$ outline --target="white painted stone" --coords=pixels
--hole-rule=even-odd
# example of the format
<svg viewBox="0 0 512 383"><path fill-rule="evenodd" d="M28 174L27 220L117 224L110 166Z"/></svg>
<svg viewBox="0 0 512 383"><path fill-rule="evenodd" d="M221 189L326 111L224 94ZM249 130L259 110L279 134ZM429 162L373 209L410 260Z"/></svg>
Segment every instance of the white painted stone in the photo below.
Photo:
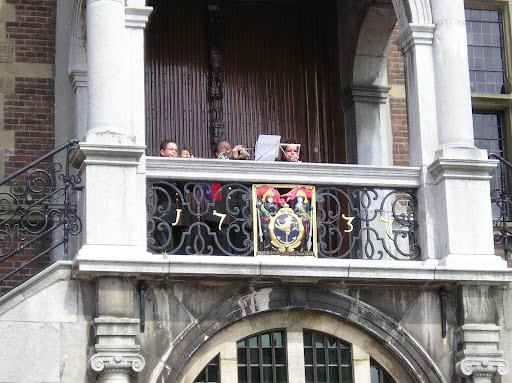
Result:
<svg viewBox="0 0 512 383"><path fill-rule="evenodd" d="M445 158L439 158L428 168L435 178L434 190L436 203L434 209L436 220L436 254L438 258L446 258L452 255L461 255L476 256L471 262L479 263L476 257L489 255L488 262L494 264L500 263L498 259L493 261L492 258L497 258L494 254L494 249L489 181L489 173L496 165L495 161L480 159L464 160ZM466 155L472 157L471 152L475 152L478 156L481 151L464 151ZM445 259L443 264L449 265L450 261Z"/></svg>
<svg viewBox="0 0 512 383"><path fill-rule="evenodd" d="M58 322L52 323L23 322L20 317L17 321L0 321L0 332L2 336L0 351L0 381L4 383L39 383L43 382L54 383L61 383L60 376L62 345L61 340L61 326Z"/></svg>
<svg viewBox="0 0 512 383"><path fill-rule="evenodd" d="M434 43L434 56L435 84L437 104L437 119L439 142L440 147L449 146L474 147L472 116L471 97L469 78L468 54L465 23L464 0L453 0L448 2L444 0L432 0L432 15L435 26Z"/></svg>
<svg viewBox="0 0 512 383"><path fill-rule="evenodd" d="M421 168L415 167L377 166L341 164L300 163L292 164L282 162L273 162L271 167L268 163L257 161L238 161L234 167L231 161L219 161L214 159L146 157L146 174L149 179L167 179L226 182L233 181L248 183L274 183L315 184L355 186L360 185L371 185L377 187L419 187L421 180ZM286 173L286 179L282 175Z"/></svg>
<svg viewBox="0 0 512 383"><path fill-rule="evenodd" d="M466 257L464 262L447 265L441 261L433 259L426 262L417 261L326 259L310 257L267 256L251 257L221 256L189 256L171 255L166 257L147 253L127 256L121 252L97 252L95 257L78 256L77 261L77 277L104 275L148 277L163 275L174 277L201 278L205 275L251 278L268 277L277 277L289 282L309 283L328 279L333 281L354 280L376 280L397 283L401 281L414 281L420 284L435 280L450 282L454 281L475 282L498 285L505 285L512 282L512 270L506 268L500 258L496 263L489 262L480 264L475 256L476 262L468 262ZM496 258L486 256L486 260L491 261Z"/></svg>
<svg viewBox="0 0 512 383"><path fill-rule="evenodd" d="M370 364L370 355L366 352L353 344L352 348L353 370L354 377L353 375L354 382L363 383L371 383Z"/></svg>
<svg viewBox="0 0 512 383"><path fill-rule="evenodd" d="M69 261L60 261L53 264L24 283L4 295L0 299L0 318L2 318L4 313L8 313L11 309L15 308L19 305L25 304L24 302L29 299L34 295L55 284L61 287L67 287L67 285L61 282L68 282L71 277L71 269L72 263Z"/></svg>
<svg viewBox="0 0 512 383"><path fill-rule="evenodd" d="M78 281L61 281L46 287L40 291L31 295L30 297L1 315L0 320L15 321L21 317L30 322L54 322L58 323L75 322L78 320Z"/></svg>
<svg viewBox="0 0 512 383"><path fill-rule="evenodd" d="M83 377L87 375L87 364L83 362L86 361L88 356L87 348L83 346L89 344L89 333L91 330L89 322L82 322L80 323L66 323L62 324L61 333L61 342L62 346L60 365L61 379L58 383L74 383L82 381Z"/></svg>
<svg viewBox="0 0 512 383"><path fill-rule="evenodd" d="M86 10L87 14L87 53L88 75L88 130L86 142L93 143L134 144L134 139L130 132L126 123L125 103L126 103L125 84L128 77L126 62L128 58L125 35L125 0L87 0Z"/></svg>

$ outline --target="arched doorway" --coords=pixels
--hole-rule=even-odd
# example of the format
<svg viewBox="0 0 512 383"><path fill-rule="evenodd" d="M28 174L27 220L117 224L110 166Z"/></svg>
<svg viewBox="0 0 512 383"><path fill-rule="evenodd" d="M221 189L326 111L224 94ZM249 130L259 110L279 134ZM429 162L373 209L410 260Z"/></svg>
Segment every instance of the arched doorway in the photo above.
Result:
<svg viewBox="0 0 512 383"><path fill-rule="evenodd" d="M159 358L161 362L151 373L151 382L187 382L194 379L211 360L226 346L231 350L227 358L231 360L236 357L236 344L240 339L264 331L279 329L292 331L296 344L301 343L304 329L319 331L332 335L356 347L373 359L389 373L393 379L399 382L432 383L446 383L438 368L431 358L416 340L391 318L375 308L349 296L318 287L303 288L291 285L283 285L270 288L259 288L238 297L235 295L201 315L193 324L184 330ZM302 346L295 350L297 356L303 352Z"/></svg>
<svg viewBox="0 0 512 383"><path fill-rule="evenodd" d="M409 375L399 364L385 347L351 326L330 316L309 311L289 311L285 312L273 312L244 319L221 331L202 345L184 367L184 374L176 381L184 383L191 383L199 381L242 382L273 381L278 382L354 382L369 381L378 383L412 381ZM378 374L385 379L375 378Z"/></svg>

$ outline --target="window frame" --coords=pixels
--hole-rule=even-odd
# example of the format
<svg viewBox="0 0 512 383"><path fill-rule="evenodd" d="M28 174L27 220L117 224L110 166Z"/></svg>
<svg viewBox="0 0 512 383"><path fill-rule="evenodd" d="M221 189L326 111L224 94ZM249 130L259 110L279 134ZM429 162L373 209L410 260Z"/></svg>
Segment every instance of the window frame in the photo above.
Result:
<svg viewBox="0 0 512 383"><path fill-rule="evenodd" d="M498 106L503 101L508 101L508 106L511 106L510 101L512 101L512 44L511 24L512 16L512 8L511 6L512 0L489 0L485 1L481 0L465 0L464 5L464 9L493 10L500 11L501 15L501 21L503 33L503 58L504 64L505 90L505 94L472 93L472 102L474 96L476 102L486 104L490 103L491 107ZM482 107L483 105L477 107L477 109ZM504 96L502 97L495 97L497 96Z"/></svg>
<svg viewBox="0 0 512 383"><path fill-rule="evenodd" d="M491 0L487 1L479 0L465 0L464 5L465 9L493 10L497 10L501 12L501 19L503 35L503 54L505 81L505 94L477 93L471 93L471 101L473 110L478 110L493 111L502 113L505 133L506 137L512 137L511 131L512 121L512 26L511 22L512 18L512 0ZM506 152L512 153L512 140L508 139L505 143L506 147Z"/></svg>
<svg viewBox="0 0 512 383"><path fill-rule="evenodd" d="M200 346L196 350L187 361L177 381L184 383L193 383L198 374L214 356L220 353L220 375L224 382L238 382L237 349L236 343L240 340L256 334L273 330L286 330L287 341L288 381L296 383L305 382L304 363L303 331L312 329L340 339L342 342L350 344L352 348L352 365L354 382L365 381L366 377L370 380L370 358L375 359L395 382L411 381L410 373L387 347L374 339L369 334L346 323L323 313L313 312L305 312L301 310L289 310L284 314L278 311L263 313L245 318L232 324L217 332ZM301 368L291 368L300 364Z"/></svg>
<svg viewBox="0 0 512 383"><path fill-rule="evenodd" d="M464 0L464 9L493 10L499 11L501 15L501 23L503 38L503 58L504 68L505 90L505 94L481 93L471 93L472 112L480 112L498 113L502 115L502 128L504 136L504 144L503 151L505 154L512 155L512 0ZM507 181L512 179L512 171L508 170L506 177Z"/></svg>

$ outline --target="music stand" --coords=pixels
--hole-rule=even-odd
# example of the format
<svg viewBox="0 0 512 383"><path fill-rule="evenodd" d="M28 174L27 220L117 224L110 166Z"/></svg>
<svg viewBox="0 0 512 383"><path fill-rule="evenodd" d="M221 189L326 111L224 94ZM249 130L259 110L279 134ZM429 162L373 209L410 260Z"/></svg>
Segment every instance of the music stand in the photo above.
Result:
<svg viewBox="0 0 512 383"><path fill-rule="evenodd" d="M255 146L255 150L254 161L275 161L279 154L279 147L281 136L277 135L259 135L258 139Z"/></svg>

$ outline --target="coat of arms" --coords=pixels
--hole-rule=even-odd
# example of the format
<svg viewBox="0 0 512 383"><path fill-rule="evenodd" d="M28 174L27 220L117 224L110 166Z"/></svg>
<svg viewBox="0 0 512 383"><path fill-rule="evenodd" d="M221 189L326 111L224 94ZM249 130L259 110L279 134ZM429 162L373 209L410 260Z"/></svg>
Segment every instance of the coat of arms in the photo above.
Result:
<svg viewBox="0 0 512 383"><path fill-rule="evenodd" d="M309 255L316 256L316 246L315 203L315 191L314 186L296 185L253 185L254 216L255 238L255 255Z"/></svg>

